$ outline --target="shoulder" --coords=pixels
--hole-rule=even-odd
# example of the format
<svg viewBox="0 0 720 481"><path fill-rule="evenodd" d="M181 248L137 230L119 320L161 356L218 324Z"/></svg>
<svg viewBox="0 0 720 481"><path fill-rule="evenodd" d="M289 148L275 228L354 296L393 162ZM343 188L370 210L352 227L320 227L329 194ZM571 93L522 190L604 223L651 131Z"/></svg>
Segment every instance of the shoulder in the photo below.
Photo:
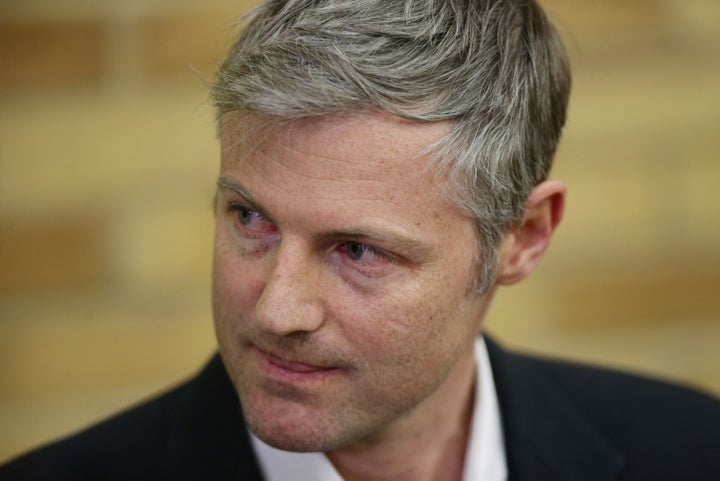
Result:
<svg viewBox="0 0 720 481"><path fill-rule="evenodd" d="M69 437L37 449L14 460L0 468L0 480L35 480L45 479L66 480L89 479L124 480L155 479L178 479L171 473L189 475L195 471L224 473L235 470L240 462L246 461L253 470L253 457L247 442L238 400L228 380L220 360L216 356L197 377L167 392ZM219 444L236 451L231 456L214 448Z"/></svg>
<svg viewBox="0 0 720 481"><path fill-rule="evenodd" d="M720 459L717 455L717 448L720 444L720 402L711 396L688 387L613 370L559 360L509 353L493 344L490 350L500 398L501 391L511 398L521 395L532 397L537 390L549 393L556 399L560 398L575 410L601 436L624 456L627 462L626 472L634 474L629 479L673 479L669 473L683 473L687 476L676 479L704 479L693 477L691 473L720 473ZM522 410L526 402L506 398L508 404ZM525 383L532 388L518 387L517 382Z"/></svg>
<svg viewBox="0 0 720 481"><path fill-rule="evenodd" d="M0 469L0 479L110 479L109 473L117 473L120 480L123 473L137 473L152 465L151 460L159 457L172 415L186 386L182 386L139 406L130 409L85 430L32 451L14 460Z"/></svg>
<svg viewBox="0 0 720 481"><path fill-rule="evenodd" d="M518 360L546 380L599 421L634 420L641 422L643 434L646 435L648 428L688 431L694 435L700 435L712 427L718 428L715 435L720 435L720 402L709 394L700 391L692 387L636 374L563 360L517 355ZM635 428L634 423L630 422L618 427L626 431ZM657 423L646 424L651 419Z"/></svg>

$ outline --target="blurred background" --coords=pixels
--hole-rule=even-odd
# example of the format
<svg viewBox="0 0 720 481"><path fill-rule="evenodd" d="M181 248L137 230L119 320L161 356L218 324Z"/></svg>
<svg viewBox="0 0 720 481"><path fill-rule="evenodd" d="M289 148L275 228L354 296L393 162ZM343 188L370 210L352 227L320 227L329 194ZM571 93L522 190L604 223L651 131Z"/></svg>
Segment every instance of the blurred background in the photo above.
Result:
<svg viewBox="0 0 720 481"><path fill-rule="evenodd" d="M211 204L219 152L206 85L234 33L233 21L255 2L236 0L117 0L102 2L90 0L3 0L0 4L0 460L74 430L178 382L196 371L215 352L209 301L212 230ZM548 255L534 276L520 285L501 290L488 319L488 329L508 346L614 366L686 382L720 395L720 3L715 0L543 0L571 52L575 79L568 124L553 174L570 186L566 218Z"/></svg>

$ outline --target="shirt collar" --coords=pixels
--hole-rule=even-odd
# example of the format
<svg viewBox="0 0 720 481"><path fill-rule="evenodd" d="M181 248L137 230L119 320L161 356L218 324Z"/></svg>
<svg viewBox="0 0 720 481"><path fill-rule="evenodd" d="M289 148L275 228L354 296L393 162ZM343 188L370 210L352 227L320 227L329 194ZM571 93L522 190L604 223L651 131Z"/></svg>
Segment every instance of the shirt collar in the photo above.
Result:
<svg viewBox="0 0 720 481"><path fill-rule="evenodd" d="M474 402L473 412L463 474L463 481L507 481L507 463L498 401L490 363L484 339L480 336L475 343L475 357L477 365ZM255 452L262 470L267 481L343 481L326 456L322 453L301 453L279 450L266 444L250 433Z"/></svg>

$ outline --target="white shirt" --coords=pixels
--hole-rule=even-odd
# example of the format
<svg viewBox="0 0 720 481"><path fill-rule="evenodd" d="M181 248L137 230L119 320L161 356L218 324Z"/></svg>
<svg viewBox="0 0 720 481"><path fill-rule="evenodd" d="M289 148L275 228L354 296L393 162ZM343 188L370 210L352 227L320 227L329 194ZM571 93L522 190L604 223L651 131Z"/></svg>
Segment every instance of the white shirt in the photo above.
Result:
<svg viewBox="0 0 720 481"><path fill-rule="evenodd" d="M468 444L466 450L462 481L507 481L507 463L499 408L495 386L485 343L483 338L479 337L475 345L475 358L478 366L475 398ZM251 439L261 467L267 481L344 481L323 453L299 453L280 450L267 445L251 433Z"/></svg>

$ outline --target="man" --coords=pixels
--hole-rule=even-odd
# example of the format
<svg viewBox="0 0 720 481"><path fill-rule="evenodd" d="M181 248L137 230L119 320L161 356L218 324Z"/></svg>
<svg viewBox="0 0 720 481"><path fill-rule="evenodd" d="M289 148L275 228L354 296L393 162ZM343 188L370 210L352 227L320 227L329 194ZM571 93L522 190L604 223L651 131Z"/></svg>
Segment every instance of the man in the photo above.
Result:
<svg viewBox="0 0 720 481"><path fill-rule="evenodd" d="M562 215L565 193L562 183L546 179L565 118L570 78L562 44L536 3L522 0L429 1L269 1L255 10L218 74L214 90L222 152L216 204L213 304L220 354L197 378L158 398L84 432L15 461L0 472L1 479L227 479L283 481L364 480L720 480L720 404L704 395L610 372L508 354L481 335L484 317L497 286L522 281L540 260Z"/></svg>

